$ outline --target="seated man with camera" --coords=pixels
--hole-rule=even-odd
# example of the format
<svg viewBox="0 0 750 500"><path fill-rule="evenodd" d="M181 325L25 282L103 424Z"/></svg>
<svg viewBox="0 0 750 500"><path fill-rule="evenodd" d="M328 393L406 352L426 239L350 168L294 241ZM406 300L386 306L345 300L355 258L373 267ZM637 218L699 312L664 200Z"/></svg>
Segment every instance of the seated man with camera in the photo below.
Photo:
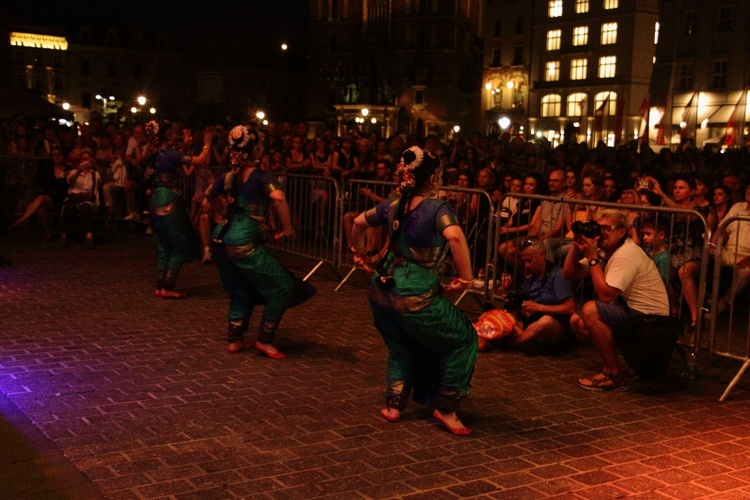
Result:
<svg viewBox="0 0 750 500"><path fill-rule="evenodd" d="M599 374L579 379L578 386L586 390L597 391L628 391L629 385L625 370L618 359L615 347L615 334L622 336L633 335L632 323L637 317L645 315L656 315L660 318L669 316L669 302L665 285L654 263L644 251L628 237L627 219L624 213L611 208L600 212L597 222L590 221L576 225L572 228L575 234L573 245L564 262L563 275L566 279L575 280L590 276L597 298L585 303L580 312L572 316L571 325L576 333L589 337L604 361L604 367Z"/></svg>
<svg viewBox="0 0 750 500"><path fill-rule="evenodd" d="M526 277L523 286L508 293L505 303L505 309L514 314L521 322L516 324L514 335L508 337L507 344L520 346L521 350L528 355L547 354L554 354L570 347L575 343L575 336L570 327L570 318L576 308L572 284L562 276L562 268L546 259L546 251L544 243L536 238L519 242L520 257L524 264Z"/></svg>

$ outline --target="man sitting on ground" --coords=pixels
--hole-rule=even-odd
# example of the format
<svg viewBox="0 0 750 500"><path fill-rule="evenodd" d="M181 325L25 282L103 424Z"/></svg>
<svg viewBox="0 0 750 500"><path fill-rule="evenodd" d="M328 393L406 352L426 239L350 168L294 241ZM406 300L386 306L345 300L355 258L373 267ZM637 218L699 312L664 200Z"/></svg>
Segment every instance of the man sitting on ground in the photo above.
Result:
<svg viewBox="0 0 750 500"><path fill-rule="evenodd" d="M573 288L570 282L562 277L562 268L546 259L546 251L544 243L536 238L520 242L520 256L525 268L526 276L523 287L526 296L515 313L521 322L517 323L515 332L509 339L510 345L519 345L526 355L547 354L554 354L571 347L575 342L575 336L570 327L570 318L576 308Z"/></svg>

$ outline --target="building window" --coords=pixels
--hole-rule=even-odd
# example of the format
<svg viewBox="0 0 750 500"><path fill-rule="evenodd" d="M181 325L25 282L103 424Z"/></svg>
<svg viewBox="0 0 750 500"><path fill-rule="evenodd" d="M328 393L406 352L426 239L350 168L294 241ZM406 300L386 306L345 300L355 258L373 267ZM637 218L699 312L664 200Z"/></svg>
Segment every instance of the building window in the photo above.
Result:
<svg viewBox="0 0 750 500"><path fill-rule="evenodd" d="M558 81L560 77L559 73L560 71L560 61L548 61L546 64L545 77L545 81Z"/></svg>
<svg viewBox="0 0 750 500"><path fill-rule="evenodd" d="M501 49L499 48L494 48L492 52L492 60L490 66L493 67L500 67L501 65Z"/></svg>
<svg viewBox="0 0 750 500"><path fill-rule="evenodd" d="M425 90L422 88L418 88L420 89L415 88L414 91L414 105L424 105L425 103Z"/></svg>
<svg viewBox="0 0 750 500"><path fill-rule="evenodd" d="M614 78L616 73L616 56L604 56L599 58L598 78Z"/></svg>
<svg viewBox="0 0 750 500"><path fill-rule="evenodd" d="M573 46L582 46L588 43L588 26L580 26L574 28L573 33Z"/></svg>
<svg viewBox="0 0 750 500"><path fill-rule="evenodd" d="M685 20L683 32L683 36L692 36L696 35L697 31L698 16L697 12L686 12L684 21Z"/></svg>
<svg viewBox="0 0 750 500"><path fill-rule="evenodd" d="M563 13L563 0L549 0L548 7L548 17L551 18L562 17Z"/></svg>
<svg viewBox="0 0 750 500"><path fill-rule="evenodd" d="M514 66L523 65L523 48L522 46L518 46L514 48L513 57L513 63L512 63Z"/></svg>
<svg viewBox="0 0 750 500"><path fill-rule="evenodd" d="M90 92L86 91L83 91L81 95L81 104L83 108L90 109L92 101L91 98L92 97Z"/></svg>
<svg viewBox="0 0 750 500"><path fill-rule="evenodd" d="M543 97L541 101L541 117L556 117L560 116L561 112L561 96L558 94L550 94Z"/></svg>
<svg viewBox="0 0 750 500"><path fill-rule="evenodd" d="M574 59L571 61L570 74L570 80L582 80L587 78L587 59Z"/></svg>
<svg viewBox="0 0 750 500"><path fill-rule="evenodd" d="M498 19L495 21L494 28L494 37L498 37L502 36L502 19Z"/></svg>
<svg viewBox="0 0 750 500"><path fill-rule="evenodd" d="M25 58L23 53L19 51L19 52L16 53L16 64L19 65L25 65Z"/></svg>
<svg viewBox="0 0 750 500"><path fill-rule="evenodd" d="M107 73L108 77L116 77L116 63L113 61L109 61L107 64Z"/></svg>
<svg viewBox="0 0 750 500"><path fill-rule="evenodd" d="M547 50L550 51L559 50L561 43L561 32L560 28L555 30L549 30L547 33Z"/></svg>
<svg viewBox="0 0 750 500"><path fill-rule="evenodd" d="M727 60L722 60L720 61L715 61L714 64L711 85L712 89L726 89L727 64Z"/></svg>
<svg viewBox="0 0 750 500"><path fill-rule="evenodd" d="M581 13L585 13L589 12L589 0L576 0L575 7L575 12L579 14Z"/></svg>
<svg viewBox="0 0 750 500"><path fill-rule="evenodd" d="M720 32L730 31L732 28L732 20L733 10L731 6L724 6L719 9L719 15L718 20L717 31Z"/></svg>
<svg viewBox="0 0 750 500"><path fill-rule="evenodd" d="M586 93L575 93L568 96L567 116L572 117L576 117L583 116L585 112Z"/></svg>
<svg viewBox="0 0 750 500"><path fill-rule="evenodd" d="M602 24L601 35L601 44L603 45L616 44L617 40L617 36L618 26L617 22L611 22Z"/></svg>
<svg viewBox="0 0 750 500"><path fill-rule="evenodd" d="M500 88L496 88L498 89L493 89L492 93L493 105L498 107L502 107L502 89Z"/></svg>
<svg viewBox="0 0 750 500"><path fill-rule="evenodd" d="M59 56L55 56L53 59L53 68L61 68L62 66L61 60Z"/></svg>
<svg viewBox="0 0 750 500"><path fill-rule="evenodd" d="M516 20L516 24L515 33L516 35L520 35L523 34L524 28L524 17L522 16L518 16Z"/></svg>
<svg viewBox="0 0 750 500"><path fill-rule="evenodd" d="M81 62L81 74L84 75L89 75L91 70L90 65L90 61L87 59L82 59Z"/></svg>
<svg viewBox="0 0 750 500"><path fill-rule="evenodd" d="M617 9L619 6L619 0L603 0L603 6L605 10Z"/></svg>
<svg viewBox="0 0 750 500"><path fill-rule="evenodd" d="M678 86L678 90L693 90L693 79L694 69L692 63L686 63L681 65Z"/></svg>

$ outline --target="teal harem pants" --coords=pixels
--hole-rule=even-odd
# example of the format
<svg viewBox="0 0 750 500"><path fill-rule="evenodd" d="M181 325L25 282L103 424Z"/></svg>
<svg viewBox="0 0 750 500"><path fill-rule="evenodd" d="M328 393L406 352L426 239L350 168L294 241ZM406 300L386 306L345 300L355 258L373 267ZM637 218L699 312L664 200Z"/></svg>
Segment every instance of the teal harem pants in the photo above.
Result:
<svg viewBox="0 0 750 500"><path fill-rule="evenodd" d="M222 284L230 299L229 314L229 328L228 339L230 343L241 341L248 328L248 324L255 306L265 304L258 340L265 343L272 342L278 324L291 303L294 292L294 284L291 273L280 264L263 246L255 248L249 256L238 258L228 256L220 251L213 252L213 258L218 268Z"/></svg>
<svg viewBox="0 0 750 500"><path fill-rule="evenodd" d="M437 295L425 308L417 312L399 312L387 306L377 304L371 299L370 303L375 325L385 341L388 350L386 406L401 410L405 407L410 393L414 388L414 400L419 403L431 405L444 412L456 411L460 399L468 395L478 351L477 333L462 312L442 295Z"/></svg>

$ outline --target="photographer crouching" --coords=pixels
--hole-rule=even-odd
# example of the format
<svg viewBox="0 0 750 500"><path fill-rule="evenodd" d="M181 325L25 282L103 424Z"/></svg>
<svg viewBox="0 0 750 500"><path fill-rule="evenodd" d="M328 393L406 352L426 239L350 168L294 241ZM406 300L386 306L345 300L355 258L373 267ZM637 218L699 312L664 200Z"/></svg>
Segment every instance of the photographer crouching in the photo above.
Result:
<svg viewBox="0 0 750 500"><path fill-rule="evenodd" d="M584 303L580 313L572 315L571 325L576 333L590 338L603 360L604 367L600 373L579 379L578 384L582 389L593 391L624 391L629 389L628 378L617 356L615 345L615 333L619 336L633 335L633 330L627 328L637 316L646 315L669 316L669 304L666 288L654 263L644 251L628 237L627 219L624 213L612 208L601 211L596 222L590 221L572 226L575 234L572 249L567 255L563 268L563 276L569 280L578 280L590 275L598 299Z"/></svg>
<svg viewBox="0 0 750 500"><path fill-rule="evenodd" d="M570 326L570 318L576 309L574 290L570 282L562 277L562 268L546 259L546 251L544 243L536 238L520 242L519 247L521 260L524 264L526 277L522 288L512 290L508 295L505 302L506 311L513 313L521 324L517 323L514 335L507 337L507 345L520 347L526 355L555 354L574 346L575 336Z"/></svg>

